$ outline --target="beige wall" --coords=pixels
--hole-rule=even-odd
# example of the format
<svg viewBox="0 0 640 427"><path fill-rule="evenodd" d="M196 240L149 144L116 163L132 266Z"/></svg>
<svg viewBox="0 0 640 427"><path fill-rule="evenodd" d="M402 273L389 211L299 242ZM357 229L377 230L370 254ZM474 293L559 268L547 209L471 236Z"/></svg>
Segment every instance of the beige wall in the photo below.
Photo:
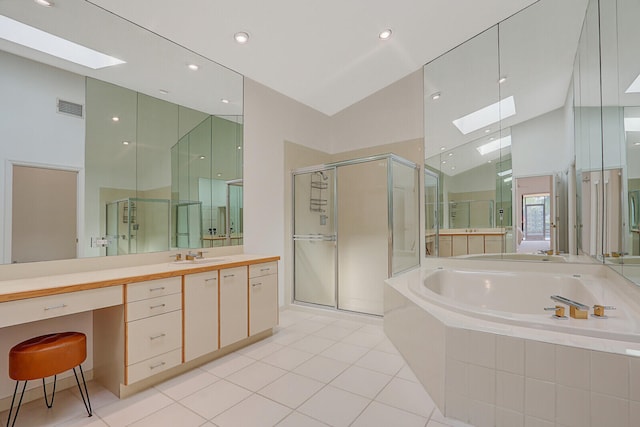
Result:
<svg viewBox="0 0 640 427"><path fill-rule="evenodd" d="M280 305L287 304L291 301L292 268L291 249L291 169L377 154L394 153L423 165L423 94L422 69L414 73L331 117L323 114L249 79L245 79L244 94L244 159L245 233L244 248L246 253L273 254L281 256L279 281Z"/></svg>

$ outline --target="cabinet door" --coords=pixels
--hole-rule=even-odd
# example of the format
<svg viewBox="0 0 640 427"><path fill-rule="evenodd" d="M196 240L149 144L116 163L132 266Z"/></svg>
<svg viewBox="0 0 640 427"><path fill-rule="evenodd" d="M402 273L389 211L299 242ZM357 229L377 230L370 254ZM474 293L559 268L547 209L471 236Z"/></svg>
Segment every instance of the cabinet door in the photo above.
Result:
<svg viewBox="0 0 640 427"><path fill-rule="evenodd" d="M485 252L484 245L484 235L468 235L468 254L481 254Z"/></svg>
<svg viewBox="0 0 640 427"><path fill-rule="evenodd" d="M459 236L452 236L452 255L455 256L464 255L468 254L467 241L467 237L468 236L464 235Z"/></svg>
<svg viewBox="0 0 640 427"><path fill-rule="evenodd" d="M220 270L220 348L248 337L248 271L247 267L238 267L234 268Z"/></svg>
<svg viewBox="0 0 640 427"><path fill-rule="evenodd" d="M271 274L250 279L249 320L249 334L253 335L271 328L277 324L278 316L277 275Z"/></svg>
<svg viewBox="0 0 640 427"><path fill-rule="evenodd" d="M485 236L485 249L486 253L501 253L504 251L503 238L502 236Z"/></svg>
<svg viewBox="0 0 640 427"><path fill-rule="evenodd" d="M218 349L218 270L204 273L186 275L184 290L184 313L185 333L184 348L185 361L189 361Z"/></svg>
<svg viewBox="0 0 640 427"><path fill-rule="evenodd" d="M440 236L439 239L439 251L438 256L441 257L450 257L452 254L452 237L450 236Z"/></svg>

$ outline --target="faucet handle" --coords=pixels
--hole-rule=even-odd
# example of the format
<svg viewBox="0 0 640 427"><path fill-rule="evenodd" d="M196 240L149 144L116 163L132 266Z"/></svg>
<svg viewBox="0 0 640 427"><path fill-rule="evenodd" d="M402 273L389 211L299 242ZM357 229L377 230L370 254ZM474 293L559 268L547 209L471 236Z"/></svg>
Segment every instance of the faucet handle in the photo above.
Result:
<svg viewBox="0 0 640 427"><path fill-rule="evenodd" d="M175 261L180 261L182 260L182 256L181 253L177 253L174 255L169 255L170 258L175 258Z"/></svg>
<svg viewBox="0 0 640 427"><path fill-rule="evenodd" d="M605 315L605 310L615 310L616 308L612 306L606 306L597 304L593 306L594 312L592 316L594 317L601 318L606 318L609 317Z"/></svg>
<svg viewBox="0 0 640 427"><path fill-rule="evenodd" d="M554 315L551 317L558 319L568 319L565 315L565 307L560 305L557 305L553 307L545 307L544 310L547 311L555 311Z"/></svg>

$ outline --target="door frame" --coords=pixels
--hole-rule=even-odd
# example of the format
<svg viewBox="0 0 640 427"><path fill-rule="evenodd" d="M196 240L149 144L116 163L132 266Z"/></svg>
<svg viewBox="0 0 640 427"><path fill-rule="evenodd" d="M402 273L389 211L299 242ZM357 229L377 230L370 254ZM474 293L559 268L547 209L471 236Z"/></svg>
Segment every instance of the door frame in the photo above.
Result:
<svg viewBox="0 0 640 427"><path fill-rule="evenodd" d="M12 255L13 197L13 177L14 167L17 166L64 171L76 173L76 187L77 191L76 200L76 257L81 259L85 254L84 246L79 243L85 241L84 224L85 220L84 209L85 192L84 179L84 168L65 165L21 161L17 160L5 159L4 218L4 241L1 260L3 264L11 263Z"/></svg>

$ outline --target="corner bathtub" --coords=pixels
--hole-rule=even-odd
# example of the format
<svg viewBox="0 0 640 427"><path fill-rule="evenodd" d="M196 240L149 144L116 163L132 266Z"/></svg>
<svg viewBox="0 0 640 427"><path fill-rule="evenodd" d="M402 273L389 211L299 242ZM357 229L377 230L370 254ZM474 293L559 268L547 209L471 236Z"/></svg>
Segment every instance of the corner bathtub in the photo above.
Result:
<svg viewBox="0 0 640 427"><path fill-rule="evenodd" d="M640 388L637 393L629 384L640 384L640 289L601 264L540 263L488 261L482 262L441 258L423 260L422 267L386 281L384 297L384 331L396 346L444 415L477 426L509 425L514 426L535 423L563 426L577 425L575 406L566 404L568 399L579 402L583 410L577 416L582 425L640 426L640 413L626 414L627 420L595 422L601 414L611 414L611 398L628 407L631 401L640 401ZM607 318L555 320L544 308L555 306L550 295L560 295L589 306L599 304L616 306L616 310L607 311Z"/></svg>

